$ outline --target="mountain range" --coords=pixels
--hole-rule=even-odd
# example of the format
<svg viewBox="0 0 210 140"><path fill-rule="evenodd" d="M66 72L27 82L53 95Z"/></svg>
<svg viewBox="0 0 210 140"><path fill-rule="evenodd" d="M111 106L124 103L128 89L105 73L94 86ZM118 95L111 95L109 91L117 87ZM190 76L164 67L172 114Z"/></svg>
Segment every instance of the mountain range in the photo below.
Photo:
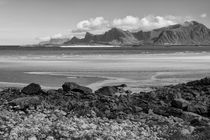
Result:
<svg viewBox="0 0 210 140"><path fill-rule="evenodd" d="M87 32L84 38L79 39L81 38L74 37L70 39L65 38L53 39L50 40L46 42L41 42L40 45L105 45L124 46L128 46L149 45L210 45L210 29L209 29L204 25L198 22L194 21L189 21L191 22L185 22L182 24L178 24L165 27L148 31L141 31L135 32L125 31L121 29L115 28L113 28L109 30L102 34L96 35Z"/></svg>

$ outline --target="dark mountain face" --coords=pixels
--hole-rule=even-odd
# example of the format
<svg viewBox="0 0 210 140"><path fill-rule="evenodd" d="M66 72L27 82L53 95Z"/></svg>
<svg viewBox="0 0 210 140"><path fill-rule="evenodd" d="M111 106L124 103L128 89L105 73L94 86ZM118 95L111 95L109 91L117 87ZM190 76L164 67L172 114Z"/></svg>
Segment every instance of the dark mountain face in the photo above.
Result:
<svg viewBox="0 0 210 140"><path fill-rule="evenodd" d="M153 43L156 44L162 45L166 44L185 45L201 45L199 44L205 45L210 44L210 31L207 27L202 24L201 24L194 21L192 22L186 22L182 25L176 25L161 29L162 30L160 34L157 38L155 38Z"/></svg>
<svg viewBox="0 0 210 140"><path fill-rule="evenodd" d="M65 45L77 45L82 44L91 45L98 44L115 45L119 45L121 46L126 45L130 46L137 45L144 45L148 44L155 45L210 45L210 29L209 29L204 25L194 21L190 22L186 22L183 24L179 24L173 25L166 27L161 28L150 31L144 32L145 31L133 32L125 31L117 28L113 28L103 34L97 35L92 34L90 33L86 33L85 37L81 39L74 37L70 40L68 40L64 42L60 41L60 43L62 43Z"/></svg>
<svg viewBox="0 0 210 140"><path fill-rule="evenodd" d="M134 36L131 32L127 31L124 31L120 29L116 28L112 28L112 29L108 31L103 34L98 35L94 35L92 34L87 32L84 38L82 39L76 39L75 37L73 38L69 41L64 44L67 44L99 44L118 45L128 45L139 44L139 40L136 38Z"/></svg>
<svg viewBox="0 0 210 140"><path fill-rule="evenodd" d="M146 32L141 31L133 33L134 37L138 39L139 40L145 41L149 41L151 37L151 32Z"/></svg>

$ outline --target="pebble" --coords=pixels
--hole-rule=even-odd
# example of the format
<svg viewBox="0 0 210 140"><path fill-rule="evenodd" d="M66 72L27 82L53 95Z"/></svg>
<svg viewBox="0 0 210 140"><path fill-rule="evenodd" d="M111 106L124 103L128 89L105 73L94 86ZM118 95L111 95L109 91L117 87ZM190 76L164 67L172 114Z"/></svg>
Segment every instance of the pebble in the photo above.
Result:
<svg viewBox="0 0 210 140"><path fill-rule="evenodd" d="M49 136L45 139L48 140L55 140L53 136Z"/></svg>
<svg viewBox="0 0 210 140"><path fill-rule="evenodd" d="M39 140L35 137L37 136L31 136L33 137L29 137L28 140Z"/></svg>
<svg viewBox="0 0 210 140"><path fill-rule="evenodd" d="M182 129L181 132L181 134L185 136L186 135L190 135L192 133L187 129Z"/></svg>

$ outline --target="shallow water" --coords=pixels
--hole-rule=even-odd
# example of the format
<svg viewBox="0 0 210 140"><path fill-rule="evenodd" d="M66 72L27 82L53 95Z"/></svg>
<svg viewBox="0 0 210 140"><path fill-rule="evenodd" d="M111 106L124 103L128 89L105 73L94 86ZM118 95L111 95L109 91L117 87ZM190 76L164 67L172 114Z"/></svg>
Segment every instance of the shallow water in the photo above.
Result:
<svg viewBox="0 0 210 140"><path fill-rule="evenodd" d="M133 89L146 88L152 86L158 86L179 83L204 77L210 75L210 52L189 52L181 53L176 51L168 53L132 53L133 51L128 51L128 53L122 53L121 48L118 54L116 49L114 53L108 53L106 48L103 54L103 50L88 50L88 53L83 54L75 53L76 51L81 52L85 52L86 49L78 51L70 49L65 51L57 49L54 50L49 48L44 50L40 49L20 49L5 49L0 52L0 87L11 86L23 86L31 82L39 83L46 88L57 88L61 87L62 83L66 81L71 81L94 88L94 90L102 86L107 85L126 83ZM70 51L74 52L72 55Z"/></svg>

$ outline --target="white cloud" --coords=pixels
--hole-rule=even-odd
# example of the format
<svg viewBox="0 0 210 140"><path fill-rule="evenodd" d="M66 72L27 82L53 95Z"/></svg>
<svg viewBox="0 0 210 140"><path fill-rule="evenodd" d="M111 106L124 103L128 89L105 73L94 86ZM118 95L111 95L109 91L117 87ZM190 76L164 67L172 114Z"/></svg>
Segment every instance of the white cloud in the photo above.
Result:
<svg viewBox="0 0 210 140"><path fill-rule="evenodd" d="M88 20L84 20L79 22L76 27L77 27L76 29L71 32L77 33L75 32L84 32L95 31L100 30L107 29L108 25L109 27L109 22L102 17L95 17L97 18L92 18Z"/></svg>
<svg viewBox="0 0 210 140"><path fill-rule="evenodd" d="M36 40L41 41L48 41L52 38L50 36L46 36L44 37L37 37Z"/></svg>
<svg viewBox="0 0 210 140"><path fill-rule="evenodd" d="M206 18L208 16L206 15L208 14L204 13L199 16L202 18Z"/></svg>
<svg viewBox="0 0 210 140"><path fill-rule="evenodd" d="M54 35L50 38L62 38L63 36L63 34L59 33Z"/></svg>
<svg viewBox="0 0 210 140"><path fill-rule="evenodd" d="M119 17L118 19L114 19L113 22L112 26L115 27L117 27L125 30L129 30L138 29L140 25L140 19L137 17L131 16L127 16L121 19Z"/></svg>
<svg viewBox="0 0 210 140"><path fill-rule="evenodd" d="M62 33L58 33L50 36L38 37L37 36L36 40L41 41L49 41L50 39L54 39L67 38L71 38L75 36L79 38L83 38L84 36L84 32L77 32L67 31L69 32Z"/></svg>
<svg viewBox="0 0 210 140"><path fill-rule="evenodd" d="M58 33L51 36L49 36L41 37L37 38L37 40L43 41L47 41L51 39L53 39L64 38L66 36L64 34Z"/></svg>
<svg viewBox="0 0 210 140"><path fill-rule="evenodd" d="M167 26L172 25L186 21L189 17L187 18L186 16L185 18L173 16L172 15L164 16L157 16L149 15L140 19L141 18L131 16L127 16L121 19L114 19L112 25L114 27L120 28L126 30L151 30L157 28L159 28Z"/></svg>
<svg viewBox="0 0 210 140"><path fill-rule="evenodd" d="M150 30L155 28L159 28L171 25L177 24L178 22L176 17L172 16L168 16L164 17L160 16L154 16L151 15L147 16L143 18L140 20L141 24L140 28L142 28L142 30Z"/></svg>
<svg viewBox="0 0 210 140"><path fill-rule="evenodd" d="M75 30L73 30L70 32L74 34L90 32L95 34L104 32L105 31L113 27L120 28L124 30L128 30L132 31L139 30L150 30L176 24L179 23L183 23L184 21L188 21L193 19L190 17L182 17L170 15L164 16L159 16L149 15L142 18L137 17L129 15L130 16L128 16L121 18L117 18L110 22L106 20L102 17L90 18L92 19L80 21L77 25Z"/></svg>

